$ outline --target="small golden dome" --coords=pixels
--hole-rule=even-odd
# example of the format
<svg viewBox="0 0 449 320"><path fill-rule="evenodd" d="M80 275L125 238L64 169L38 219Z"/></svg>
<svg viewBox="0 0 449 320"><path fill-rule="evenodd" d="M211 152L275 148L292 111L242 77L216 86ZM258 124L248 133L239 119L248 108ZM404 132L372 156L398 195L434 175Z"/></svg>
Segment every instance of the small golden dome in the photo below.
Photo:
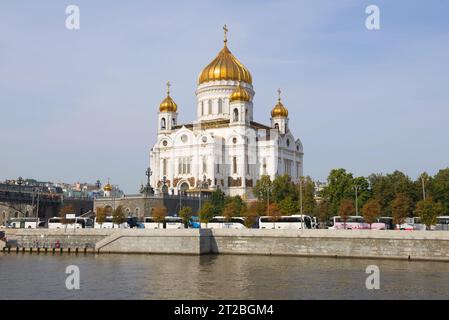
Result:
<svg viewBox="0 0 449 320"><path fill-rule="evenodd" d="M198 82L200 84L211 81L224 80L230 80L243 81L249 84L252 84L252 77L250 73L247 68L242 65L238 60L230 51L227 46L227 40L226 35L227 31L226 24L224 27L225 33L224 46L215 59L210 63L206 66L200 74Z"/></svg>
<svg viewBox="0 0 449 320"><path fill-rule="evenodd" d="M112 191L112 187L109 183L105 185L103 189L105 191L110 191L108 192Z"/></svg>
<svg viewBox="0 0 449 320"><path fill-rule="evenodd" d="M170 90L169 92L170 82L167 82L167 96L161 103L159 107L160 112L177 112L177 105L170 96Z"/></svg>
<svg viewBox="0 0 449 320"><path fill-rule="evenodd" d="M230 102L238 101L242 101L247 102L251 101L251 97L248 91L244 88L243 88L239 85L232 93L230 96Z"/></svg>
<svg viewBox="0 0 449 320"><path fill-rule="evenodd" d="M272 110L271 113L272 118L280 117L284 117L287 118L288 116L288 109L282 104L280 96L280 94L281 92L279 88L278 93L278 102Z"/></svg>

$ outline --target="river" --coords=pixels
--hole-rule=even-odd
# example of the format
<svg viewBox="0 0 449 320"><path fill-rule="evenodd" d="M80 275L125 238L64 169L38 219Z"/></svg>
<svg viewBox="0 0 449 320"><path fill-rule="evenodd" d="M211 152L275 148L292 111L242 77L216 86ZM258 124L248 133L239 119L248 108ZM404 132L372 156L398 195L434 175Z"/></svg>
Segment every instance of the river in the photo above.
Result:
<svg viewBox="0 0 449 320"><path fill-rule="evenodd" d="M449 291L449 263L439 262L428 262L331 258L276 257L265 256L223 255L188 256L176 255L121 255L117 254L87 255L57 255L17 254L0 254L0 299L447 299ZM65 269L68 265L77 265L80 271L80 290L67 290ZM368 276L365 272L368 265L377 265L380 270L380 290L366 290L365 281Z"/></svg>

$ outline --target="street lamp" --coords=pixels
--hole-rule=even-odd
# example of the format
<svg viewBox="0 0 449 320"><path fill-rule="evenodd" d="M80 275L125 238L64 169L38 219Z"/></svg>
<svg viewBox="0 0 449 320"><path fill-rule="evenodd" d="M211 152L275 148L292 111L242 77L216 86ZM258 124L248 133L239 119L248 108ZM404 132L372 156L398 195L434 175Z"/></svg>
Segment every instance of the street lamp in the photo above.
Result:
<svg viewBox="0 0 449 320"><path fill-rule="evenodd" d="M356 211L356 216L358 216L358 191L359 187L358 185L354 185L353 188L355 191L355 201L356 209L355 207Z"/></svg>
<svg viewBox="0 0 449 320"><path fill-rule="evenodd" d="M202 189L206 186L206 175L203 176L203 181L199 184L200 186L200 197L199 206L199 210L201 210L202 193Z"/></svg>

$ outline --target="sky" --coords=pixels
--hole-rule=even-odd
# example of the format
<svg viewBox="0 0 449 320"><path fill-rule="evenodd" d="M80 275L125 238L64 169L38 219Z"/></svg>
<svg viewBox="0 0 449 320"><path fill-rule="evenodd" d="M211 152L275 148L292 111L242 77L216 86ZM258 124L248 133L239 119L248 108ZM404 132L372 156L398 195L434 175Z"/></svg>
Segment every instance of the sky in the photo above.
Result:
<svg viewBox="0 0 449 320"><path fill-rule="evenodd" d="M0 2L0 180L22 177L47 181L82 182L109 181L118 185L127 193L137 193L141 183L146 182L145 171L149 164L149 150L155 142L158 106L165 96L165 83L170 79L172 96L178 105L179 123L195 121L196 90L198 74L216 55L223 45L223 25L227 24L230 51L252 72L254 91L254 116L256 121L269 124L270 112L276 101L278 87L282 90L283 103L289 109L290 127L294 135L300 138L304 147L304 174L324 181L332 168L345 168L357 176L400 170L414 178L424 171L433 174L449 165L449 6L448 0L396 1L381 0L225 1L146 1L54 0L28 1L16 0ZM368 30L365 26L367 5L377 5L380 10L380 30ZM67 5L77 5L80 10L80 30L68 30L65 25Z"/></svg>

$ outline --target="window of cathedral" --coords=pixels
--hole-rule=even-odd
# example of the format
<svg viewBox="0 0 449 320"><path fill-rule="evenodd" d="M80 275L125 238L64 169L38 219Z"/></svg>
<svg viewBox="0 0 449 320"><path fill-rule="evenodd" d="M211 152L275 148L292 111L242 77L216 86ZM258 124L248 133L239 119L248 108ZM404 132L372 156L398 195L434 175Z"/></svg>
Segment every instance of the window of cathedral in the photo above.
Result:
<svg viewBox="0 0 449 320"><path fill-rule="evenodd" d="M181 141L184 143L186 143L188 140L187 134L186 136L185 134L181 136Z"/></svg>
<svg viewBox="0 0 449 320"><path fill-rule="evenodd" d="M166 129L166 122L165 118L162 118L161 121L161 129L164 130Z"/></svg>
<svg viewBox="0 0 449 320"><path fill-rule="evenodd" d="M232 141L235 145L237 143L237 139L235 136L232 140Z"/></svg>
<svg viewBox="0 0 449 320"><path fill-rule="evenodd" d="M202 142L205 143L207 142L207 137L205 136L202 137Z"/></svg>
<svg viewBox="0 0 449 320"><path fill-rule="evenodd" d="M211 115L212 113L212 100L208 100L208 114Z"/></svg>
<svg viewBox="0 0 449 320"><path fill-rule="evenodd" d="M175 126L176 124L176 120L174 117L172 120L172 125Z"/></svg>
<svg viewBox="0 0 449 320"><path fill-rule="evenodd" d="M279 124L277 122L275 125L275 129L278 129L279 131Z"/></svg>
<svg viewBox="0 0 449 320"><path fill-rule="evenodd" d="M233 174L237 174L237 157L234 156L233 159Z"/></svg>
<svg viewBox="0 0 449 320"><path fill-rule="evenodd" d="M201 104L201 116L204 116L204 101L202 101Z"/></svg>
<svg viewBox="0 0 449 320"><path fill-rule="evenodd" d="M218 99L218 112L220 115L223 111L222 106L223 108L223 101L222 99Z"/></svg>
<svg viewBox="0 0 449 320"><path fill-rule="evenodd" d="M164 159L162 160L163 164L163 175L167 175L167 159Z"/></svg>
<svg viewBox="0 0 449 320"><path fill-rule="evenodd" d="M286 143L287 147L291 146L290 145L290 140L288 139L287 138Z"/></svg>
<svg viewBox="0 0 449 320"><path fill-rule="evenodd" d="M162 143L162 144L164 147L167 146L168 143L167 140L164 140Z"/></svg>
<svg viewBox="0 0 449 320"><path fill-rule="evenodd" d="M237 122L238 120L239 122L239 113L238 109L234 109L233 114L234 114L233 121Z"/></svg>
<svg viewBox="0 0 449 320"><path fill-rule="evenodd" d="M202 167L204 175L205 174L207 173L207 161L206 157L203 157Z"/></svg>

